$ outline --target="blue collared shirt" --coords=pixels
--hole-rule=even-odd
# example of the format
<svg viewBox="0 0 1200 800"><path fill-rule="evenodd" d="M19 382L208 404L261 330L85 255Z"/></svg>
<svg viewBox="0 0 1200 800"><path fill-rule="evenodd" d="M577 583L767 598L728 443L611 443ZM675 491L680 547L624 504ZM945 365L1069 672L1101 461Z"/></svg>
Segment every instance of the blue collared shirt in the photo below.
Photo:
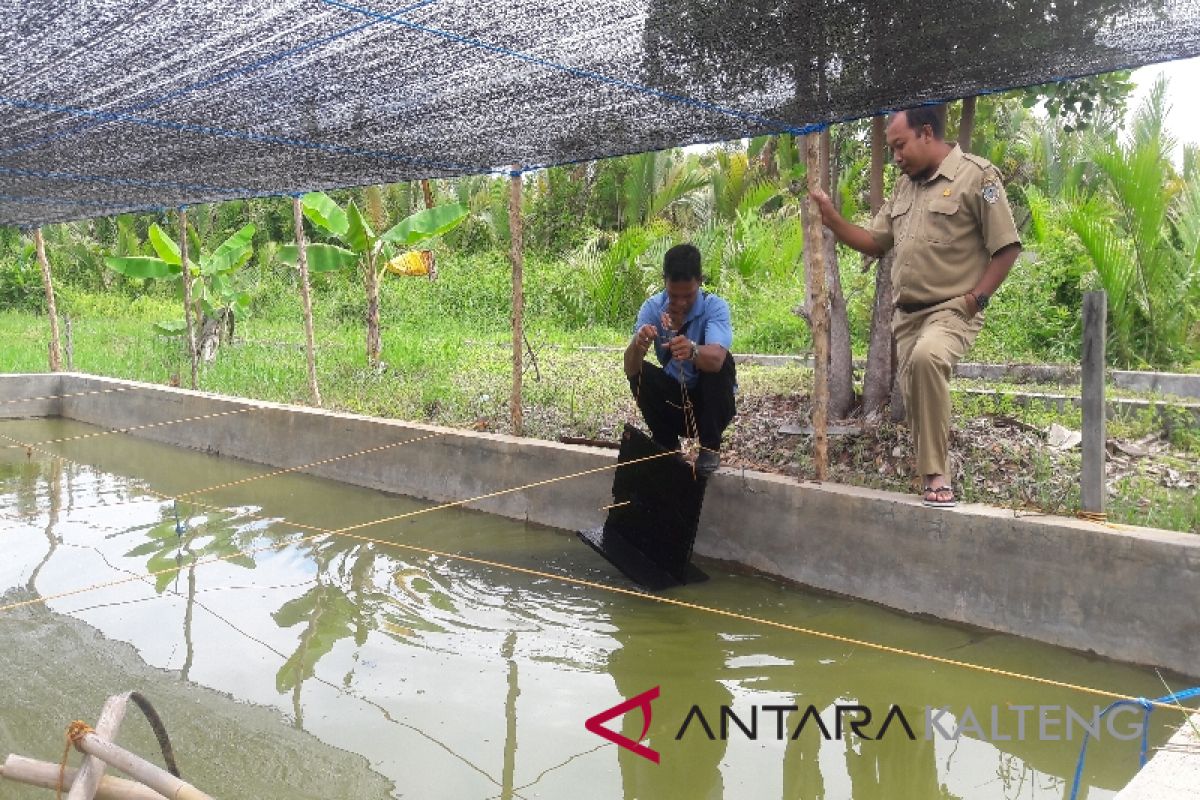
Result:
<svg viewBox="0 0 1200 800"><path fill-rule="evenodd" d="M733 338L729 307L725 300L700 289L680 332L698 344L719 344L730 352ZM695 388L698 381L697 369L690 360L671 359L669 348L662 345L661 316L670 303L667 294L665 290L645 300L639 312L634 332L647 324L653 325L659 333L654 345L656 354L666 373L677 381L682 376L688 388Z"/></svg>

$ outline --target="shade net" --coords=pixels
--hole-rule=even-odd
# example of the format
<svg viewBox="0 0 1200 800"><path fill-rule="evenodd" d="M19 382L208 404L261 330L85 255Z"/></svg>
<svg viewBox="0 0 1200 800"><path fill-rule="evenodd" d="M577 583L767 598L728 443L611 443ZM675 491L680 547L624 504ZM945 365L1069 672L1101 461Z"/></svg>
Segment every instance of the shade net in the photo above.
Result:
<svg viewBox="0 0 1200 800"><path fill-rule="evenodd" d="M0 222L24 226L209 201L425 178L508 171L768 133L808 131L814 126L910 105L1200 54L1200 0L965 0L941 5L901 0L773 0L516 0L488 3L453 0L209 0L0 0Z"/></svg>

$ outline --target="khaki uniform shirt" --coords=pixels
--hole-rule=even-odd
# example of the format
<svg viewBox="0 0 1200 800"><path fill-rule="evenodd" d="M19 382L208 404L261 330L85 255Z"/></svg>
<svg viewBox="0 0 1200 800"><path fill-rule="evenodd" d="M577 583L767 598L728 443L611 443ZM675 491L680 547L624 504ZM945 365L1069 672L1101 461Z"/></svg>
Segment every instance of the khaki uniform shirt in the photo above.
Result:
<svg viewBox="0 0 1200 800"><path fill-rule="evenodd" d="M893 302L899 304L931 304L954 298L973 290L994 253L1008 245L1021 244L998 170L985 159L961 151L956 145L929 180L915 182L906 175L899 177L892 195L872 221L870 232L882 250L896 249L892 270Z"/></svg>

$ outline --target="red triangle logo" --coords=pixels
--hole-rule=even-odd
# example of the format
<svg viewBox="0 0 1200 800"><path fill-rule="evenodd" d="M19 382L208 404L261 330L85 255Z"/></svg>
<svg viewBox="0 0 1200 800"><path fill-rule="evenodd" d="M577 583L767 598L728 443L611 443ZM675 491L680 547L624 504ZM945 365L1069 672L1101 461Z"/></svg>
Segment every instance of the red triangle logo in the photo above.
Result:
<svg viewBox="0 0 1200 800"><path fill-rule="evenodd" d="M657 751L640 744L640 740L645 738L649 728L652 715L651 702L660 696L660 687L656 686L650 690L620 703L586 720L585 727L588 731L598 735L651 761L656 764L660 763L660 755ZM636 742L603 726L603 723L626 714L635 708L641 708L644 720L643 729Z"/></svg>

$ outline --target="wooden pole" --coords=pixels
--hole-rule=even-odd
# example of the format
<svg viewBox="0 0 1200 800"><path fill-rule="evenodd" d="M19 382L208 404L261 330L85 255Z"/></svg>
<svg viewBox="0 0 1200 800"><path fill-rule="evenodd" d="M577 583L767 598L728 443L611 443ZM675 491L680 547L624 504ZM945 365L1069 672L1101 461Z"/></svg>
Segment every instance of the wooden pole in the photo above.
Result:
<svg viewBox="0 0 1200 800"><path fill-rule="evenodd" d="M521 204L522 190L522 174L514 164L510 180L509 217L510 237L510 257L512 269L512 391L510 401L512 434L518 437L523 434L522 386L523 360L523 307L524 303L523 288L523 254Z"/></svg>
<svg viewBox="0 0 1200 800"><path fill-rule="evenodd" d="M1081 507L1083 511L1096 514L1105 513L1105 466L1106 452L1105 379L1106 293L1102 291L1086 292L1083 299L1083 332L1081 370L1081 400L1083 425L1082 440Z"/></svg>
<svg viewBox="0 0 1200 800"><path fill-rule="evenodd" d="M68 313L64 317L65 348L65 366L67 371L73 371L74 367L73 362L73 336L72 319Z"/></svg>
<svg viewBox="0 0 1200 800"><path fill-rule="evenodd" d="M314 406L320 407L322 403L316 375L314 333L305 234L303 224L302 203L300 197L293 197L293 210L298 257L298 261L305 333L307 370L310 393Z"/></svg>
<svg viewBox="0 0 1200 800"><path fill-rule="evenodd" d="M9 755L0 771L0 777L14 782L45 789L57 790L60 774L60 765L53 763L27 758L17 755ZM164 796L140 783L106 775L102 777L93 800L165 800ZM67 789L73 787L78 772L77 768L67 767L63 777L63 786Z"/></svg>
<svg viewBox="0 0 1200 800"><path fill-rule="evenodd" d="M183 283L183 288L185 323L191 374L191 388L196 390L198 376L196 343L192 315L192 298L190 269L188 251L189 242L187 232L187 212L186 207L181 207L179 211L181 266L181 279Z"/></svg>
<svg viewBox="0 0 1200 800"><path fill-rule="evenodd" d="M50 267L46 255L42 228L35 229L34 238L37 258L41 270L50 324L49 367L52 372L61 371L62 365L57 312Z"/></svg>
<svg viewBox="0 0 1200 800"><path fill-rule="evenodd" d="M88 733L79 739L78 748L89 755L101 760L172 800L214 800L209 796L195 787L154 764L92 733Z"/></svg>
<svg viewBox="0 0 1200 800"><path fill-rule="evenodd" d="M813 299L811 327L813 335L814 361L814 380L812 396L812 422L814 433L814 465L817 481L825 481L827 470L827 454L829 338L828 295L826 284L823 233L820 210L816 203L809 198L809 228L805 233L805 246L811 253L808 264L812 271L811 280ZM821 188L821 133L810 133L805 136L807 185L810 192Z"/></svg>
<svg viewBox="0 0 1200 800"><path fill-rule="evenodd" d="M66 800L93 800L107 766L103 760L93 757L87 757L83 761ZM111 696L106 700L96 726L91 736L103 740L114 738L123 720L130 695L129 692Z"/></svg>

